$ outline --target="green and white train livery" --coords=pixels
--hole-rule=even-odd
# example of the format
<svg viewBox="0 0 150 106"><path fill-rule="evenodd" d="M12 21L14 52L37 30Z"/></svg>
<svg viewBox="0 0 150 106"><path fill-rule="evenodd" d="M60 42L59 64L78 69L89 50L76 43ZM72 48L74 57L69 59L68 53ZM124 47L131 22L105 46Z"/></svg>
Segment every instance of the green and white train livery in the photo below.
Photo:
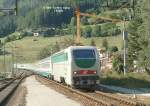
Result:
<svg viewBox="0 0 150 106"><path fill-rule="evenodd" d="M52 55L51 54L50 61L51 61L50 64L50 78L59 82L64 83L73 87L80 88L90 88L94 86L99 83L99 77L100 67L99 56L96 48L91 46L71 46L59 52Z"/></svg>
<svg viewBox="0 0 150 106"><path fill-rule="evenodd" d="M99 83L99 77L100 67L99 56L96 48L91 46L71 46L46 58L40 61L33 64L31 64L27 67L26 68L33 71L38 74L42 76L46 77L59 82L64 83L70 86L77 88L91 88L95 86L95 85Z"/></svg>

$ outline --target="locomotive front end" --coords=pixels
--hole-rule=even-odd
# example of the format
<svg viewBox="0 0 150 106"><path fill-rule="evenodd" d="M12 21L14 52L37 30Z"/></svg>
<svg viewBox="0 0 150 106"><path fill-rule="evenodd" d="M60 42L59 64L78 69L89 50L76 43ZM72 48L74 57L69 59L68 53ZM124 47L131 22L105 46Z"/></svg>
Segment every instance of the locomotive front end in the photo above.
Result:
<svg viewBox="0 0 150 106"><path fill-rule="evenodd" d="M98 83L99 85L99 72L100 70L99 65L100 67L99 62L99 56L98 56L96 48L92 47L90 48L85 48L75 49L72 51L73 57L73 65L72 63L73 69L73 86L77 88L81 88L86 89L87 87L87 89L95 87Z"/></svg>

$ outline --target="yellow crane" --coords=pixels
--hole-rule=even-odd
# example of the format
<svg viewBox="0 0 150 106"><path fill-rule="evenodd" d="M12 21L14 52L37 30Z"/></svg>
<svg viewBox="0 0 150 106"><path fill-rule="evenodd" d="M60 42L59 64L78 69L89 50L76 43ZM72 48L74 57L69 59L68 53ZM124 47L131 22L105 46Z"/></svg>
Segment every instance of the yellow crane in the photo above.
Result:
<svg viewBox="0 0 150 106"><path fill-rule="evenodd" d="M80 8L76 5L75 0L70 0L71 4L73 4L74 9L75 7L75 12L77 20L77 27L76 36L76 40L75 40L78 45L80 42L81 35L80 26L80 17L82 16L91 17L99 19L111 21L115 23L120 22L124 22L122 23L126 22L120 19L113 19L109 17L105 17L96 15L93 13L94 14L84 13L80 12ZM122 8L125 6L120 7Z"/></svg>
<svg viewBox="0 0 150 106"><path fill-rule="evenodd" d="M125 22L122 20L118 19L114 19L107 17L99 16L94 14L84 13L80 12L80 10L81 9L77 8L75 14L76 12L77 24L77 29L76 42L77 44L80 43L81 32L80 31L80 17L82 16L91 17L99 19L111 21L115 23L120 22Z"/></svg>

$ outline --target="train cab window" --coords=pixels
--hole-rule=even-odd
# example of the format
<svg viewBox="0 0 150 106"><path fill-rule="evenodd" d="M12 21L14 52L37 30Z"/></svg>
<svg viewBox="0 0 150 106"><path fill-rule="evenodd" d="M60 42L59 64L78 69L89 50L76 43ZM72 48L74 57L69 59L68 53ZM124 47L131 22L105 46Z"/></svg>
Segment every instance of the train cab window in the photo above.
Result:
<svg viewBox="0 0 150 106"><path fill-rule="evenodd" d="M73 57L76 58L95 58L96 57L95 54L94 50L88 49L82 49L80 50L73 50Z"/></svg>

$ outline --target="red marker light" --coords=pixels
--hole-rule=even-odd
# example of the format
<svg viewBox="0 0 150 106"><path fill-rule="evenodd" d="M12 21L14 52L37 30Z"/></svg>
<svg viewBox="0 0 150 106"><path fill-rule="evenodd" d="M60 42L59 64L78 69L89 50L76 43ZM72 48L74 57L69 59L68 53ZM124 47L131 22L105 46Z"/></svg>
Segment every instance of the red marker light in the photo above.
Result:
<svg viewBox="0 0 150 106"><path fill-rule="evenodd" d="M79 74L96 74L96 71L94 70L81 70L80 69Z"/></svg>

